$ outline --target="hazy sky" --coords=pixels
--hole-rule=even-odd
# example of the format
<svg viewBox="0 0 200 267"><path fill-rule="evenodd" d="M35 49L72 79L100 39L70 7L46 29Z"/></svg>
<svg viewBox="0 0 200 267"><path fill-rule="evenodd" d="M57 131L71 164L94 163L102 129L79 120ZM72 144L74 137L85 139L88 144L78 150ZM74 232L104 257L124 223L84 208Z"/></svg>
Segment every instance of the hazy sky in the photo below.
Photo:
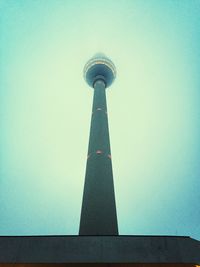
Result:
<svg viewBox="0 0 200 267"><path fill-rule="evenodd" d="M153 235L188 235L196 239L200 239L200 95L200 0L103 0L99 1L35 0L1 0L0 5L0 165L0 235L17 235L78 234L79 222L87 153L93 92L83 80L83 68L88 59L97 52L103 52L115 63L117 70L117 77L113 85L107 91L108 112L116 198L119 228L120 234Z"/></svg>

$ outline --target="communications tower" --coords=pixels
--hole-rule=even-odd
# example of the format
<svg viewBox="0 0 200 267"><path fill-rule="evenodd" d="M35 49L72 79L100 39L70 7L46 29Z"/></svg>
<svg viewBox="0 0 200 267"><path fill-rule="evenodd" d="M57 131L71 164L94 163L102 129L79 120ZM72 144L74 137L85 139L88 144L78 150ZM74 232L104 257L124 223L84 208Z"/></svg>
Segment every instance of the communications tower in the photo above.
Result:
<svg viewBox="0 0 200 267"><path fill-rule="evenodd" d="M116 209L114 189L113 178L111 155L109 136L108 119L106 99L106 88L110 86L116 77L116 70L112 61L103 54L97 54L87 62L84 68L84 76L85 80L94 90L91 124L89 142L85 180L80 223L79 235L118 235L118 229Z"/></svg>

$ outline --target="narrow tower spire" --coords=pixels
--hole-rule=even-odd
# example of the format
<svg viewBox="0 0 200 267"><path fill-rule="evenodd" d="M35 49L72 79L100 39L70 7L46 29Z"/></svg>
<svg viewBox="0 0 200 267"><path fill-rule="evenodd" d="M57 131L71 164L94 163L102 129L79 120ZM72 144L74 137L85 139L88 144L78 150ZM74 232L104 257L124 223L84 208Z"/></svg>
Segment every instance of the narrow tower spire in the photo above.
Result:
<svg viewBox="0 0 200 267"><path fill-rule="evenodd" d="M94 88L94 92L92 114L87 162L83 197L80 224L79 235L118 235L118 230L116 208L114 190L112 167L110 146L108 124L106 97L105 89L112 84L113 80L115 79L116 73L115 67L111 60L110 60L102 54L96 54L93 58L88 61L84 69L84 76L87 83Z"/></svg>

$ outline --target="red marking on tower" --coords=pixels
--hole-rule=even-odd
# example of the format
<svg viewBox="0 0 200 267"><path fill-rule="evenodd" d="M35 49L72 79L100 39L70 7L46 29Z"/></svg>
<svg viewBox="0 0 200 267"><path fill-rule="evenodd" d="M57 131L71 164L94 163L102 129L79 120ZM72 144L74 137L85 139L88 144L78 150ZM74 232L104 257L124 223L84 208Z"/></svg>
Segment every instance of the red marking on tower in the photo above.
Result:
<svg viewBox="0 0 200 267"><path fill-rule="evenodd" d="M101 154L104 153L100 150L97 150L96 153L97 154Z"/></svg>

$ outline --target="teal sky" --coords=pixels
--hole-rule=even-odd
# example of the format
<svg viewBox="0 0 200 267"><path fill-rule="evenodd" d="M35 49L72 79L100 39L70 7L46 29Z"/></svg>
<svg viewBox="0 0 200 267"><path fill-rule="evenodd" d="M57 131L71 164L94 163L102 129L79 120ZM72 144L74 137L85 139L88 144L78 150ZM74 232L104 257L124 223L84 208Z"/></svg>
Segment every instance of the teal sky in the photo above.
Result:
<svg viewBox="0 0 200 267"><path fill-rule="evenodd" d="M97 52L103 52L115 63L117 70L117 79L107 91L108 112L119 229L121 235L187 235L200 240L200 117L200 0L103 0L99 1L35 0L1 0L0 6L0 166L0 235L57 235L61 234L76 235L78 231L87 153L93 91L88 87L83 78L83 68L88 59Z"/></svg>

